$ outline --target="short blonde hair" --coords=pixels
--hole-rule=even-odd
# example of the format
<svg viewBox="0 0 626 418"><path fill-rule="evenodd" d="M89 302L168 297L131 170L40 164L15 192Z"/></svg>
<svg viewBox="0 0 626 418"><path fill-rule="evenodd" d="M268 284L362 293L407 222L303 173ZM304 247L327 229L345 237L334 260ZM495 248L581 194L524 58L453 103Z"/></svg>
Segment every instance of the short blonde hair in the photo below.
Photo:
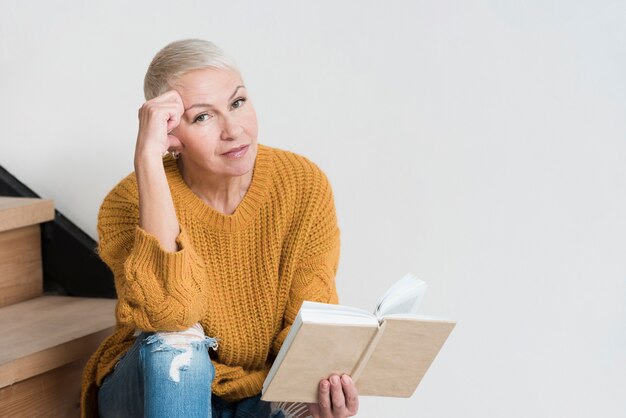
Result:
<svg viewBox="0 0 626 418"><path fill-rule="evenodd" d="M170 82L187 72L195 69L210 68L229 69L240 73L233 59L228 56L216 45L209 41L198 39L185 39L170 43L160 50L151 61L144 79L144 94L147 101L166 92L171 88Z"/></svg>

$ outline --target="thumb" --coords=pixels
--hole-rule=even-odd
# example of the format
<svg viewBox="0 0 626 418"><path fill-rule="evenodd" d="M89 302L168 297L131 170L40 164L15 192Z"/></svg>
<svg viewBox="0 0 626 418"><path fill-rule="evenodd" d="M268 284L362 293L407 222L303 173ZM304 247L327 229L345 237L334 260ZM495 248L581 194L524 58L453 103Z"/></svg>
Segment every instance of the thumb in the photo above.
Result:
<svg viewBox="0 0 626 418"><path fill-rule="evenodd" d="M171 134L171 133L167 135L167 147L168 151L180 151L184 146L180 139L174 135Z"/></svg>

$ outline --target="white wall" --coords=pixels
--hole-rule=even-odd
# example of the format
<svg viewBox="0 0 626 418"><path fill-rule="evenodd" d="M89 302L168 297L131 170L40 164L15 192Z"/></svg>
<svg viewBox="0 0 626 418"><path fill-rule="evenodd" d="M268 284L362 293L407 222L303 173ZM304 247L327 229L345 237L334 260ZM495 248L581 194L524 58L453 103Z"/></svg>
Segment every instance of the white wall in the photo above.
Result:
<svg viewBox="0 0 626 418"><path fill-rule="evenodd" d="M361 417L623 417L626 413L626 49L626 3L622 1L408 1L122 2L28 2L2 0L0 18L0 163L95 237L97 207L108 190L132 169L137 109L141 105L143 75L152 55L169 41L193 36L213 40L236 58L242 69L260 120L260 142L302 153L317 162L328 174L334 187L343 242L338 284L342 302L372 310L378 296L407 270L416 273L431 285L422 312L458 319L458 326L412 399L361 398Z"/></svg>

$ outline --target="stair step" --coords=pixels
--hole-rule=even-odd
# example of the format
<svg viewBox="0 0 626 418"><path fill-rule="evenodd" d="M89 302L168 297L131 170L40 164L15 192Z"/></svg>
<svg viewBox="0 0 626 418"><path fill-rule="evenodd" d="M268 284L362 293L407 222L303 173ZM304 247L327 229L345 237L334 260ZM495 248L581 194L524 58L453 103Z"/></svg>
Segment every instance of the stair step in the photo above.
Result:
<svg viewBox="0 0 626 418"><path fill-rule="evenodd" d="M100 343L115 330L115 317L114 312L116 300L110 299L57 296L42 296L24 302L0 308L0 383L1 388L77 361L83 361L96 350Z"/></svg>
<svg viewBox="0 0 626 418"><path fill-rule="evenodd" d="M55 216L54 209L54 201L49 199L13 197L0 196L0 232L32 225L48 221L53 220Z"/></svg>

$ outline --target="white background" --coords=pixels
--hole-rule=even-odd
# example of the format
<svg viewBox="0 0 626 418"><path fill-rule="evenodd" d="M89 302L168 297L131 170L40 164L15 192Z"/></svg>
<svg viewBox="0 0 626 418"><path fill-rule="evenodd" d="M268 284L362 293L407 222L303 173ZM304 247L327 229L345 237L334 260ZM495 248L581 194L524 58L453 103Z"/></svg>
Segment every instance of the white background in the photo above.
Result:
<svg viewBox="0 0 626 418"><path fill-rule="evenodd" d="M387 287L409 270L430 284L421 312L458 320L458 325L412 399L361 398L360 417L626 417L626 1L487 1L269 1L31 2L2 0L0 16L0 163L43 197L55 199L57 208L95 238L96 213L103 196L131 170L144 73L151 58L167 42L192 36L212 40L233 56L240 66L259 117L259 142L309 156L327 173L333 185L342 235L342 257L337 278L341 302L371 310Z"/></svg>

